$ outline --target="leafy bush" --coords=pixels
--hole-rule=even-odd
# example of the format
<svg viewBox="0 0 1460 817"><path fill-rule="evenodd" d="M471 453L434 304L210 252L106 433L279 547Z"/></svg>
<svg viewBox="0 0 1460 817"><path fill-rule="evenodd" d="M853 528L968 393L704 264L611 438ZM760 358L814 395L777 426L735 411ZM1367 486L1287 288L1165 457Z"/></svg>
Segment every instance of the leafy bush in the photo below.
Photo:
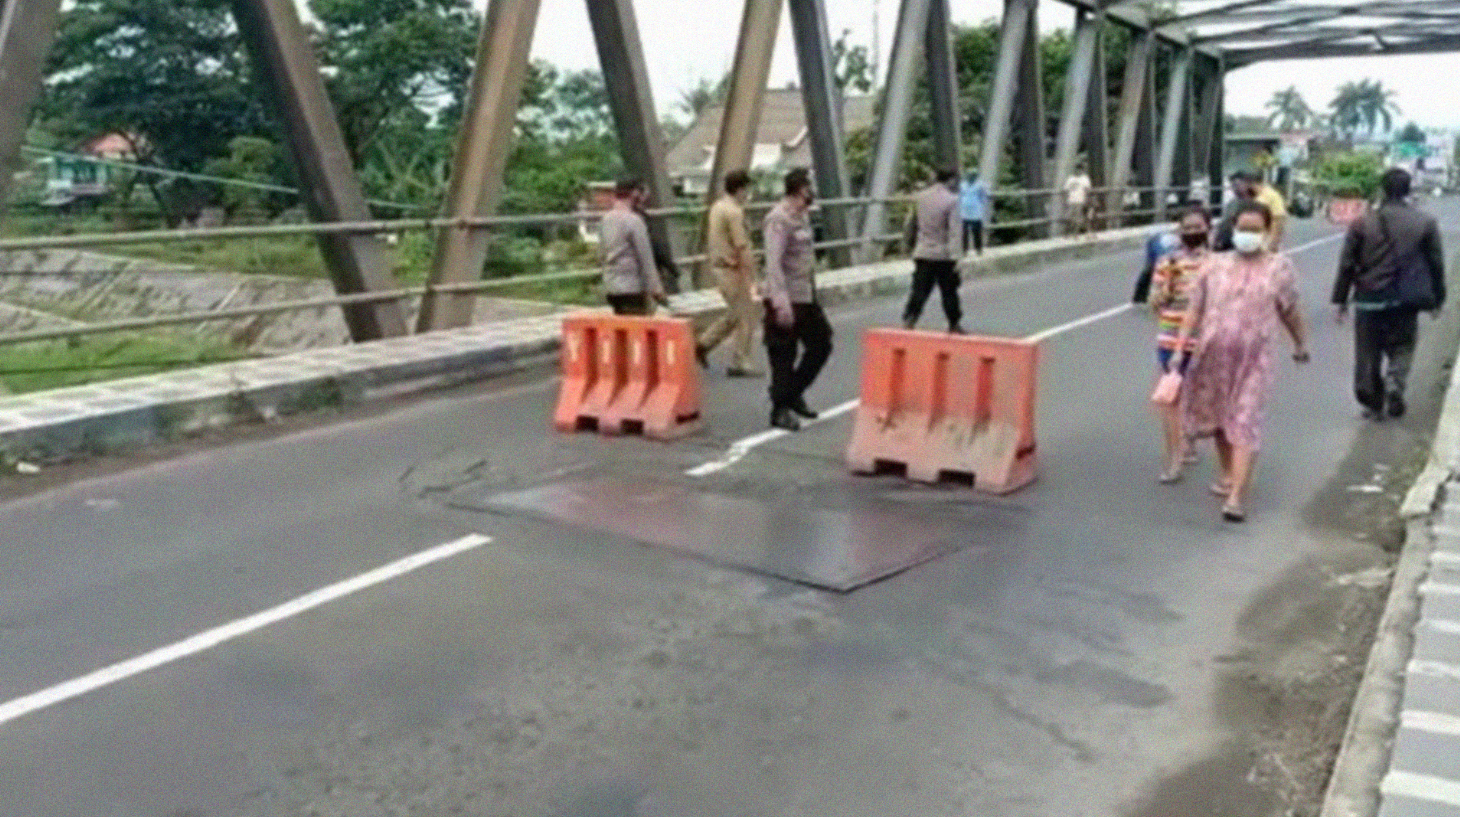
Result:
<svg viewBox="0 0 1460 817"><path fill-rule="evenodd" d="M1371 198L1376 191L1385 168L1383 158L1377 154L1353 152L1328 153L1318 161L1313 169L1313 176L1322 185L1328 188L1335 197Z"/></svg>

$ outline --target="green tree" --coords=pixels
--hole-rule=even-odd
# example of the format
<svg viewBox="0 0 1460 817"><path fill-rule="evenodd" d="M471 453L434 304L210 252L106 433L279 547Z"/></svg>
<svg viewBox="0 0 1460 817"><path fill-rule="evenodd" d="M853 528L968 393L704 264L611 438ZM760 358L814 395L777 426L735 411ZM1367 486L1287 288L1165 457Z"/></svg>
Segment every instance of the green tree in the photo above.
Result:
<svg viewBox="0 0 1460 817"><path fill-rule="evenodd" d="M1271 112L1267 121L1269 126L1286 131L1302 129L1313 121L1314 112L1294 85L1275 93L1265 106Z"/></svg>
<svg viewBox="0 0 1460 817"><path fill-rule="evenodd" d="M1415 122L1410 122L1400 132L1395 140L1402 143L1419 144L1426 143L1427 137L1424 130Z"/></svg>
<svg viewBox="0 0 1460 817"><path fill-rule="evenodd" d="M862 94L870 93L876 84L876 80L867 45L850 45L851 30L844 30L832 45L833 71L837 86L844 91L850 91Z"/></svg>
<svg viewBox="0 0 1460 817"><path fill-rule="evenodd" d="M1394 92L1383 87L1382 83L1376 80L1367 79L1356 82L1349 82L1340 87L1330 105L1333 115L1333 124L1337 133L1352 141L1361 129L1365 129L1372 136L1381 128L1386 131L1392 127L1394 117L1400 113L1398 106L1393 102Z"/></svg>
<svg viewBox="0 0 1460 817"><path fill-rule="evenodd" d="M572 211L577 204L587 180L612 178L623 170L603 77L596 71L563 71L545 62L533 62L518 117L519 134L507 170L503 207L506 212L529 213Z"/></svg>

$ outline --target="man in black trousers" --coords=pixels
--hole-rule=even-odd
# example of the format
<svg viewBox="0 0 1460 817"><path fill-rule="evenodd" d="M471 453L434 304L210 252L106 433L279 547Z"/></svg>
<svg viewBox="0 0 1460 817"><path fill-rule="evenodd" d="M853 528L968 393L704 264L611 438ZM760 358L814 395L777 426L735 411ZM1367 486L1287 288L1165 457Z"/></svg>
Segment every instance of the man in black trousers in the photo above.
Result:
<svg viewBox="0 0 1460 817"><path fill-rule="evenodd" d="M962 255L961 216L958 197L954 190L957 179L957 170L944 169L937 172L934 182L917 194L913 213L907 227L907 239L915 265L911 293L904 312L904 325L908 330L915 327L934 286L938 286L950 333L962 334L961 320L962 312L959 296L960 277L956 266Z"/></svg>
<svg viewBox="0 0 1460 817"><path fill-rule="evenodd" d="M808 407L803 396L824 367L832 351L832 328L817 298L814 275L815 256L813 232L807 214L815 198L809 171L797 168L785 174L783 199L766 215L763 230L765 246L765 307L764 332L771 372L770 393L772 408L769 422L773 427L789 431L800 431L800 418L816 419L819 415Z"/></svg>
<svg viewBox="0 0 1460 817"><path fill-rule="evenodd" d="M1337 321L1345 320L1351 297L1355 316L1355 394L1366 419L1399 418L1405 414L1405 390L1418 335L1418 312L1441 310L1446 296L1443 251L1436 219L1408 204L1412 181L1409 173L1399 167L1387 171L1380 182L1385 200L1378 209L1353 223L1348 231L1333 292Z"/></svg>

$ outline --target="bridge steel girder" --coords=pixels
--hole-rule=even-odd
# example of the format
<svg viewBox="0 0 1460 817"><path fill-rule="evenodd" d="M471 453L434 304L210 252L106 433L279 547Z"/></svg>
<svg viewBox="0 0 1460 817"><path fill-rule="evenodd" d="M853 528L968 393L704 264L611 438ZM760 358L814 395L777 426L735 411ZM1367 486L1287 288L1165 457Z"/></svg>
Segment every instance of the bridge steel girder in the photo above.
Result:
<svg viewBox="0 0 1460 817"><path fill-rule="evenodd" d="M921 52L926 40L932 0L903 0L900 9L869 177L867 195L869 199L863 222L861 251L864 260L872 260L879 245L876 240L886 231L886 200L893 192L899 176L915 88L915 75L921 61Z"/></svg>
<svg viewBox="0 0 1460 817"><path fill-rule="evenodd" d="M1154 190L1156 157L1158 148L1157 133L1156 71L1154 58L1148 64L1137 122L1136 148L1134 154L1134 175L1136 186L1143 189L1140 208L1148 213L1154 210L1156 195Z"/></svg>
<svg viewBox="0 0 1460 817"><path fill-rule="evenodd" d="M1037 3L1031 3L1028 16L1027 29L1019 65L1020 78L1016 109L1016 124L1024 191L1048 191L1047 176L1046 123L1042 76L1042 61L1039 47L1038 14ZM1038 221L1047 217L1050 211L1049 203L1053 196L1049 191L1026 194L1025 203L1027 218ZM1048 236L1050 223L1035 223L1030 230L1037 237Z"/></svg>
<svg viewBox="0 0 1460 817"><path fill-rule="evenodd" d="M1224 77L1220 62L1210 58L1198 56L1194 65L1195 75L1199 80L1196 96L1193 132L1193 154L1194 172L1202 174L1206 178L1207 203L1220 203L1220 188L1223 182L1222 169L1224 162L1224 151L1221 109Z"/></svg>
<svg viewBox="0 0 1460 817"><path fill-rule="evenodd" d="M1089 86L1083 129L1088 166L1093 185L1102 192L1095 192L1096 226L1104 226L1110 210L1110 197L1108 189L1111 174L1109 112L1109 91L1104 33L1105 27L1103 21L1096 40L1092 82ZM1057 183L1064 177L1056 176ZM1062 197L1056 196L1056 201L1062 201Z"/></svg>
<svg viewBox="0 0 1460 817"><path fill-rule="evenodd" d="M665 207L674 204L674 195L665 160L664 136L655 108L640 34L631 0L586 0L586 6L600 61L609 103L619 139L621 154L629 175L644 180L656 206ZM668 216L649 217L647 225L653 239L679 256L683 254L683 242ZM667 289L676 290L682 282L666 282Z"/></svg>
<svg viewBox="0 0 1460 817"><path fill-rule="evenodd" d="M1390 43L1383 46L1373 46L1349 43L1334 43L1332 37L1271 47L1231 50L1223 52L1223 60L1229 69L1243 68L1256 63L1296 59L1305 59L1359 56L1386 56L1412 54L1449 53L1460 51L1460 34L1430 37L1412 42Z"/></svg>
<svg viewBox="0 0 1460 817"><path fill-rule="evenodd" d="M539 0L490 0L485 13L446 202L446 216L453 218L486 217L495 211L503 193L505 168L511 151L516 119L528 71L530 50L539 10ZM447 228L440 231L429 284L464 283L480 277L487 256L489 237L484 231L464 228ZM418 327L422 332L470 325L476 299L472 293L428 293L423 302Z"/></svg>
<svg viewBox="0 0 1460 817"><path fill-rule="evenodd" d="M1089 153L1094 153L1090 122L1097 109L1104 110L1104 95L1095 93L1104 86L1103 67L1099 61L1104 22L1103 15L1078 11L1070 66L1067 73L1062 112L1056 141L1053 180L1058 185L1073 173L1083 138ZM1054 235L1060 235L1064 233L1065 210L1063 198L1056 195L1052 209ZM1096 173L1094 157L1088 158L1093 180ZM1105 175L1103 166L1099 175ZM1096 186L1103 185L1103 178Z"/></svg>
<svg viewBox="0 0 1460 817"><path fill-rule="evenodd" d="M1008 138L1014 105L1019 92L1020 76L1030 28L1029 22L1033 17L1034 0L1006 0L1001 26L1000 42L979 164L980 177L991 187L998 186L999 169Z"/></svg>
<svg viewBox="0 0 1460 817"><path fill-rule="evenodd" d="M1155 42L1154 34L1147 32L1137 35L1131 44L1117 117L1115 149L1110 168L1109 189L1114 200L1111 210L1121 215L1125 208L1125 195L1130 183L1139 134L1142 111L1146 106L1145 94L1150 83L1150 64Z"/></svg>
<svg viewBox="0 0 1460 817"><path fill-rule="evenodd" d="M41 91L46 64L54 40L59 18L60 0L5 0L0 12L0 214L8 203L10 188L20 167L22 145Z"/></svg>
<svg viewBox="0 0 1460 817"><path fill-rule="evenodd" d="M801 79L803 101L818 193L824 199L845 199L851 196L845 153L845 130L843 97L835 81L833 56L824 0L789 0L789 8ZM851 237L851 210L844 206L823 207L827 239L842 241ZM851 246L839 245L829 252L833 266L848 266L851 262Z"/></svg>
<svg viewBox="0 0 1460 817"><path fill-rule="evenodd" d="M732 170L750 168L774 51L784 0L745 0L742 22L720 128L719 138L714 153L707 197L712 202L721 194L724 177Z"/></svg>
<svg viewBox="0 0 1460 817"><path fill-rule="evenodd" d="M307 208L316 222L358 222L370 220L371 215L320 72L320 68L292 0L232 0L233 13L243 40L287 138L290 160L301 183ZM354 234L318 235L317 242L339 295L391 290L396 287L385 247L379 236ZM357 342L404 335L408 332L401 303L391 302L345 305L342 312L352 338Z"/></svg>
<svg viewBox="0 0 1460 817"><path fill-rule="evenodd" d="M1093 12L1102 11L1110 21L1122 25L1135 32L1152 32L1160 41L1172 46L1187 47L1193 45L1183 32L1170 28L1168 22L1156 18L1144 9L1133 7L1122 0L1062 0L1065 4L1084 11ZM1203 46L1195 46L1198 52L1214 57L1220 56L1219 51Z"/></svg>
<svg viewBox="0 0 1460 817"><path fill-rule="evenodd" d="M959 88L956 65L954 57L949 0L932 0L929 13L925 49L931 99L931 116L936 167L960 171L961 161L961 136L959 102Z"/></svg>
<svg viewBox="0 0 1460 817"><path fill-rule="evenodd" d="M1157 216L1163 218L1168 215L1167 202L1177 175L1178 154L1184 140L1188 148L1185 162L1188 178L1190 174L1190 139L1183 139L1183 131L1190 127L1189 104L1193 56L1189 50L1184 49L1175 55L1169 78L1155 171L1156 203Z"/></svg>

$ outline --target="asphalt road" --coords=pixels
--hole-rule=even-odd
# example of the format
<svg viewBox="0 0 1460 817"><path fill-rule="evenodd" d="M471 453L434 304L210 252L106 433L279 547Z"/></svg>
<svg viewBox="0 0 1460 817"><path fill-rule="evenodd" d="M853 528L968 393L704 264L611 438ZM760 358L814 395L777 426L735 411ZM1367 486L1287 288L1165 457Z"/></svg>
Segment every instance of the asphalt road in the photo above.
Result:
<svg viewBox="0 0 1460 817"><path fill-rule="evenodd" d="M1023 815L1186 814L1183 797L1257 815L1270 803L1249 785L1237 738L1247 715L1227 680L1234 661L1291 669L1325 661L1321 588L1304 579L1319 563L1334 581L1384 563L1384 523L1433 427L1460 320L1427 325L1405 422L1365 427L1349 395L1350 342L1324 304L1339 244L1331 239L1297 255L1315 363L1281 370L1246 527L1223 526L1206 488L1211 453L1182 486L1157 486L1159 432L1146 400L1155 377L1151 318L1133 310L1059 334L1045 342L1039 412L1041 481L1005 501L845 474L840 460L851 426L847 415L759 446L725 469L698 479L684 473L765 428L764 385L711 376L706 385L708 433L672 444L548 433L552 380L502 383L182 450L154 463L69 468L42 491L12 481L0 512L6 567L0 582L0 817L221 817L225 815L837 815ZM591 479L735 498L754 508L823 510L897 534L922 524L957 529L958 551L848 594L836 594L493 505L504 494ZM1126 301L1139 257L1121 254L965 286L966 323L974 332L1023 337L1107 310ZM900 304L881 300L835 314L838 351L810 400L827 407L855 398L859 330L896 321ZM492 540L255 629L247 617L473 533ZM73 698L59 684L181 642L144 671L119 670ZM772 562L778 541L736 541L735 558ZM4 703L59 688L58 700L18 714ZM1296 222L1294 247L1333 235L1321 222ZM1440 202L1450 244L1460 247L1460 204ZM216 647L188 650L186 638L233 624ZM660 529L676 520L638 516L623 524Z"/></svg>

